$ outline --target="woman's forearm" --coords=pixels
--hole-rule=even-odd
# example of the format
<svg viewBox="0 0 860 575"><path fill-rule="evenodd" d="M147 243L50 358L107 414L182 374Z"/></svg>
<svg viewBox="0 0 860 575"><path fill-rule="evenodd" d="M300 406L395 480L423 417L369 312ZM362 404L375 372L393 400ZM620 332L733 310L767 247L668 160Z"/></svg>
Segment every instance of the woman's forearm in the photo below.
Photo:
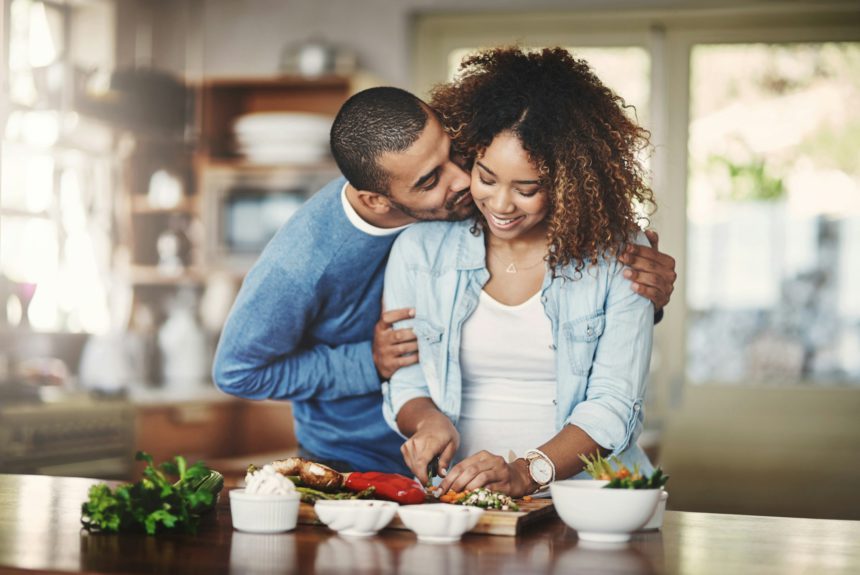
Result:
<svg viewBox="0 0 860 575"><path fill-rule="evenodd" d="M583 430L575 425L565 425L563 429L550 440L538 448L549 457L555 466L556 470L556 479L565 479L576 475L584 468L584 464L579 457L580 454L589 455L597 452L605 456L612 451L602 447L596 442Z"/></svg>
<svg viewBox="0 0 860 575"><path fill-rule="evenodd" d="M441 412L431 398L422 397L410 400L404 404L396 417L396 421L399 429L402 434L408 437L413 435L423 427L435 420L441 421L440 417L447 421L447 417Z"/></svg>

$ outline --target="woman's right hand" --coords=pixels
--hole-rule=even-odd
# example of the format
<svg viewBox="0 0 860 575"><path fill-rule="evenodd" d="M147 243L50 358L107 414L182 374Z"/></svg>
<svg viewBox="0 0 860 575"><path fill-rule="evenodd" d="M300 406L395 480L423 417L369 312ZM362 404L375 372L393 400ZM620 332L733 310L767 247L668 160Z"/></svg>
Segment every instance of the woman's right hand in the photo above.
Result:
<svg viewBox="0 0 860 575"><path fill-rule="evenodd" d="M448 468L459 446L459 434L450 419L439 411L430 414L419 423L415 433L401 446L401 452L406 464L424 486L431 480L427 475L428 464L437 456L439 456L439 469L440 475L445 476Z"/></svg>

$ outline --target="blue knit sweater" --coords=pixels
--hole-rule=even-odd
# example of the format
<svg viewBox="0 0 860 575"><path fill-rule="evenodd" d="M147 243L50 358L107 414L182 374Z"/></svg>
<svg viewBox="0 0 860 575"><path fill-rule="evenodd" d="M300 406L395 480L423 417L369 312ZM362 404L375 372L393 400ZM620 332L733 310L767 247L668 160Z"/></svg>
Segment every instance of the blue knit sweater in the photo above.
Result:
<svg viewBox="0 0 860 575"><path fill-rule="evenodd" d="M406 473L399 449L403 440L386 425L382 413L381 385L372 357L372 332L380 313L383 278L388 252L397 235L374 236L357 229L348 219L340 199L345 180L339 177L314 195L275 235L245 279L223 331L215 357L213 375L216 386L228 393L250 399L286 399L292 402L297 437L304 448L322 458L346 462L355 469Z"/></svg>

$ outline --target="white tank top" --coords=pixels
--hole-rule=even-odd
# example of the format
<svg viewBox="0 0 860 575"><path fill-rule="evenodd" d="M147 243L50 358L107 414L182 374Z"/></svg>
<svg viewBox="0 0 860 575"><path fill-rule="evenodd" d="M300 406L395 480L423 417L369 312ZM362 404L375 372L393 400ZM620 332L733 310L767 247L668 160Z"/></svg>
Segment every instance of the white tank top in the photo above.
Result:
<svg viewBox="0 0 860 575"><path fill-rule="evenodd" d="M556 380L555 353L552 347L551 324L544 311L539 292L520 305L510 306L500 303L482 290L477 308L464 324L460 350L462 377L462 403L459 427L461 442L458 460L485 449L508 459L510 450L520 458L527 449L536 448L555 435L556 405Z"/></svg>

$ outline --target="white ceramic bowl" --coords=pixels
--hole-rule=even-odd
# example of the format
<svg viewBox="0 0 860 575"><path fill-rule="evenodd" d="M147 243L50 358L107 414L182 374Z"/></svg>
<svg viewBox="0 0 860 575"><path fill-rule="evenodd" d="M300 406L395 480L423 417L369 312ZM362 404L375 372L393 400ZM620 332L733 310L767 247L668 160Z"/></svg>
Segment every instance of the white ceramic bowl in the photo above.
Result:
<svg viewBox="0 0 860 575"><path fill-rule="evenodd" d="M666 509L668 494L665 490L662 490L658 504L653 514L646 524L641 530L644 531L650 531L662 529L663 516Z"/></svg>
<svg viewBox="0 0 860 575"><path fill-rule="evenodd" d="M399 506L396 502L369 500L320 500L315 503L314 508L317 517L330 528L342 535L361 537L373 535L391 522Z"/></svg>
<svg viewBox="0 0 860 575"><path fill-rule="evenodd" d="M662 490L658 489L639 490L621 489L602 489L606 482L587 480L566 480L552 483L550 488L555 508L562 520L577 531L579 540L608 543L624 542L630 539L631 533L644 527L656 510Z"/></svg>
<svg viewBox="0 0 860 575"><path fill-rule="evenodd" d="M234 489L229 491L232 522L235 529L242 531L254 533L275 533L289 531L296 527L299 512L300 496L298 492L287 495L246 494L245 489Z"/></svg>
<svg viewBox="0 0 860 575"><path fill-rule="evenodd" d="M405 526L417 534L419 540L424 542L439 543L456 542L461 538L462 534L474 528L485 510L475 507L438 503L407 506L403 506L398 510L398 514Z"/></svg>

